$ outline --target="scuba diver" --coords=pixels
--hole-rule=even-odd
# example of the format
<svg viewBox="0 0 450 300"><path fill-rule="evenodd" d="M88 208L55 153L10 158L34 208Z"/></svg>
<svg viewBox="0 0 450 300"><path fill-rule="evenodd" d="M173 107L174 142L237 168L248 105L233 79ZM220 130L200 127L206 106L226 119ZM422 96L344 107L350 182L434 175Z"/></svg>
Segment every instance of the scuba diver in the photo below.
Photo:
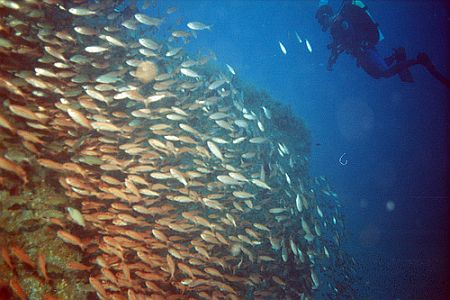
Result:
<svg viewBox="0 0 450 300"><path fill-rule="evenodd" d="M328 61L327 69L331 71L333 66L340 54L344 52L349 54L356 58L357 66L362 68L365 72L375 79L391 77L398 74L402 82L415 82L409 68L418 64L422 65L437 79L450 89L450 81L441 74L432 63L427 54L423 52L419 53L415 59L406 59L406 50L402 47L393 50L393 54L383 59L375 47L377 43L384 38L378 27L378 24L374 22L365 5L361 1L349 0L344 0L337 14L334 14L332 7L328 4L328 0L320 0L319 7L315 16L324 31L331 30L332 42L326 47L332 51Z"/></svg>

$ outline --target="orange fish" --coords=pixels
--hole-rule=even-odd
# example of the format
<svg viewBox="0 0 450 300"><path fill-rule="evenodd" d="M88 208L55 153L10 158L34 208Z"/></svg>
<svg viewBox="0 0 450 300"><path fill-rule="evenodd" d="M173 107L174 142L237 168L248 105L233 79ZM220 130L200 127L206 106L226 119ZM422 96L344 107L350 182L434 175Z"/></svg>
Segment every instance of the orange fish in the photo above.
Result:
<svg viewBox="0 0 450 300"><path fill-rule="evenodd" d="M130 270L128 266L129 265L123 264L122 265L122 269L124 276L125 279L129 282L131 282L131 275Z"/></svg>
<svg viewBox="0 0 450 300"><path fill-rule="evenodd" d="M17 115L26 119L37 121L39 121L40 123L41 120L35 113L26 107L25 106L15 105L9 105L9 107L10 111L16 115Z"/></svg>
<svg viewBox="0 0 450 300"><path fill-rule="evenodd" d="M34 269L36 268L36 264L35 264L27 253L21 248L17 246L12 246L11 249L12 254L18 259L24 263L28 265Z"/></svg>
<svg viewBox="0 0 450 300"><path fill-rule="evenodd" d="M25 170L19 165L5 158L1 157L0 158L0 169L3 169L14 173L23 180L23 181L26 185L28 182L27 176Z"/></svg>
<svg viewBox="0 0 450 300"><path fill-rule="evenodd" d="M36 146L32 143L28 141L24 140L22 140L22 143L25 148L31 152L37 155L40 155L40 153Z"/></svg>
<svg viewBox="0 0 450 300"><path fill-rule="evenodd" d="M132 289L128 289L127 294L129 300L137 300L137 297L135 293Z"/></svg>
<svg viewBox="0 0 450 300"><path fill-rule="evenodd" d="M46 168L47 168L58 171L62 171L64 170L63 165L59 163L48 159L40 158L36 160L40 165Z"/></svg>
<svg viewBox="0 0 450 300"><path fill-rule="evenodd" d="M45 282L48 282L50 280L47 273L46 266L45 256L41 253L38 256L38 267L43 276L45 280Z"/></svg>
<svg viewBox="0 0 450 300"><path fill-rule="evenodd" d="M104 298L108 298L107 294L105 289L99 280L94 277L89 277L89 281L91 285L96 291L98 293Z"/></svg>
<svg viewBox="0 0 450 300"><path fill-rule="evenodd" d="M77 237L68 232L62 230L58 230L57 232L57 236L60 238L65 242L73 245L78 246L84 251L86 245L83 244L80 238Z"/></svg>
<svg viewBox="0 0 450 300"><path fill-rule="evenodd" d="M90 122L84 115L84 114L79 111L75 109L69 108L67 111L67 112L72 119L79 125L88 129L92 129L91 123Z"/></svg>
<svg viewBox="0 0 450 300"><path fill-rule="evenodd" d="M89 271L93 268L91 266L87 266L83 264L73 261L68 263L67 263L66 267L69 269L77 271Z"/></svg>
<svg viewBox="0 0 450 300"><path fill-rule="evenodd" d="M0 127L3 127L9 130L14 134L15 134L17 130L16 130L10 122L1 114L0 115Z"/></svg>
<svg viewBox="0 0 450 300"><path fill-rule="evenodd" d="M105 277L108 280L112 282L117 285L119 284L115 275L112 271L107 268L103 268L102 267L101 272Z"/></svg>
<svg viewBox="0 0 450 300"><path fill-rule="evenodd" d="M49 222L54 225L60 226L61 228L65 228L66 225L65 224L61 219L51 217L51 218L48 219Z"/></svg>
<svg viewBox="0 0 450 300"><path fill-rule="evenodd" d="M39 138L40 137L36 134L25 130L17 130L17 134L23 139L36 144L41 144L41 145L45 144L45 142Z"/></svg>
<svg viewBox="0 0 450 300"><path fill-rule="evenodd" d="M80 166L74 163L65 163L61 166L63 166L64 170L71 171L81 175L82 177L86 177L88 171Z"/></svg>
<svg viewBox="0 0 450 300"><path fill-rule="evenodd" d="M12 263L11 258L9 255L8 251L6 247L2 246L1 249L1 253L4 260L7 265L12 269L14 269L14 267Z"/></svg>
<svg viewBox="0 0 450 300"><path fill-rule="evenodd" d="M14 278L12 278L11 280L10 278L9 284L11 288L18 297L22 300L27 300L27 296L20 284L19 281Z"/></svg>
<svg viewBox="0 0 450 300"><path fill-rule="evenodd" d="M166 256L167 264L169 269L170 275L171 273L170 279L172 280L174 279L174 275L176 270L175 263L172 256L168 254Z"/></svg>

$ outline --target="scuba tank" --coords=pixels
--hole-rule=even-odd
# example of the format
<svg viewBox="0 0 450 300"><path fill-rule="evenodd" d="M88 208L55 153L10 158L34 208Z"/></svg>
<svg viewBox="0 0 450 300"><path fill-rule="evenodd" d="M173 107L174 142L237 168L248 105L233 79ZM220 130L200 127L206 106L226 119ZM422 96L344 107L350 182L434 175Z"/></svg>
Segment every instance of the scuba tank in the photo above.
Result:
<svg viewBox="0 0 450 300"><path fill-rule="evenodd" d="M370 14L366 5L362 1L358 0L344 0L341 5L341 6L337 15L342 17L349 21L354 29L355 37L359 42L363 48L370 48L374 46L379 42L385 38L382 33L379 29L379 27Z"/></svg>
<svg viewBox="0 0 450 300"><path fill-rule="evenodd" d="M383 39L384 41L384 36L379 28L378 23L375 22L372 16L368 10L368 8L362 1L358 0L353 0L352 3L352 4L357 6L364 10L368 16L369 16L371 20L377 27L379 37L378 42L381 42Z"/></svg>

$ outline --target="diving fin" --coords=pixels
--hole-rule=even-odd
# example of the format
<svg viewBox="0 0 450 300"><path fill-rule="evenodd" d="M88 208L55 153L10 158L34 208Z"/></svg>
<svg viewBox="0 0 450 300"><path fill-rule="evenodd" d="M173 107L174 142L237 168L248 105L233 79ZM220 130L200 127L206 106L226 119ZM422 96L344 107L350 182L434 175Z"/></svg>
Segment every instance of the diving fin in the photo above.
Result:
<svg viewBox="0 0 450 300"><path fill-rule="evenodd" d="M421 64L427 69L430 74L442 83L448 88L450 89L450 80L447 78L439 71L437 69L431 61L429 57L426 53L422 52L418 54L417 59L417 63Z"/></svg>

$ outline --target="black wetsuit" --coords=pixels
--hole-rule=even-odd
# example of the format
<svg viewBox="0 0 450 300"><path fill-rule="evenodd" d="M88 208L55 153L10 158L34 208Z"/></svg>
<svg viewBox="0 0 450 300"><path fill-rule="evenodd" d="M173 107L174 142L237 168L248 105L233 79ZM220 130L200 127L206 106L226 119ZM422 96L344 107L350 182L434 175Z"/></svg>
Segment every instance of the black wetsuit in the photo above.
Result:
<svg viewBox="0 0 450 300"><path fill-rule="evenodd" d="M384 58L380 56L375 46L379 40L379 32L377 26L366 12L364 8L354 5L349 2L344 4L331 25L330 32L334 41L328 47L332 52L328 62L328 69L331 69L340 54L345 52L355 57L358 65L373 78L386 78L400 74L403 81L413 81L408 71L409 67L418 63L417 60L392 60L389 65Z"/></svg>

